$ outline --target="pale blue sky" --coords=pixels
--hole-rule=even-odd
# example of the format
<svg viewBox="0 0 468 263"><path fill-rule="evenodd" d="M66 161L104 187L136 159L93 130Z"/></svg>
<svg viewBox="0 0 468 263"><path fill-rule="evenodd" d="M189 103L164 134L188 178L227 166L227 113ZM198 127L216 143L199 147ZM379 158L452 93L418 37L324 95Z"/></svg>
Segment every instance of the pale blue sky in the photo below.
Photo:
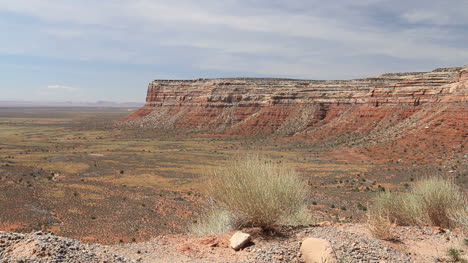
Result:
<svg viewBox="0 0 468 263"><path fill-rule="evenodd" d="M440 67L461 66L468 63L468 0L352 0L319 1L310 0L98 0L0 0L0 100L55 100L91 101L102 100L144 102L147 83L154 78L181 79L207 77L283 77L313 79L345 79L377 75L386 72L425 71Z"/></svg>

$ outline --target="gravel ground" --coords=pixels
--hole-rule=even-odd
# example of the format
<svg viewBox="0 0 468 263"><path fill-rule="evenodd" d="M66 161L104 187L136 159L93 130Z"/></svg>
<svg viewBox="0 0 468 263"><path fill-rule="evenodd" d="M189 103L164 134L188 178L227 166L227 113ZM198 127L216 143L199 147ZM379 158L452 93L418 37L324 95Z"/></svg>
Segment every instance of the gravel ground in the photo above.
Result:
<svg viewBox="0 0 468 263"><path fill-rule="evenodd" d="M40 231L29 234L25 234L4 232L0 232L0 262L133 262L133 261L117 255L108 253L97 252L99 245L87 245L73 239L56 236L50 233Z"/></svg>
<svg viewBox="0 0 468 263"><path fill-rule="evenodd" d="M306 237L321 238L330 241L338 259L342 262L367 262L371 263L396 262L413 262L410 257L387 245L380 240L368 237L364 235L351 232L336 226L327 226L323 227L311 227L297 231L293 231L294 237L283 239L270 240L266 242L262 242L250 248L251 254L248 261L255 262L302 262L300 250L301 241Z"/></svg>
<svg viewBox="0 0 468 263"><path fill-rule="evenodd" d="M328 226L327 227L313 228L305 229L304 235L329 240L338 258L345 262L368 262L372 263L387 262L412 262L410 257L403 254L399 251L385 244L381 240L370 238L366 236L346 231L336 227Z"/></svg>
<svg viewBox="0 0 468 263"><path fill-rule="evenodd" d="M382 263L431 262L438 262L446 249L457 245L463 236L458 236L448 231L442 231L429 227L420 228L416 227L399 227L395 229L402 240L398 243L393 243L381 241L370 236L365 225L355 224L303 228L285 227L280 230L281 235L268 236L255 229L247 229L243 230L252 234L253 242L247 247L237 252L229 248L229 239L232 233L226 233L221 235L200 237L188 236L159 236L148 242L123 244L110 246L97 244L93 245L84 244L77 240L56 236L48 232L36 232L27 234L0 232L0 263L7 262L303 262L299 250L302 240L306 237L322 238L330 241L340 263L357 262ZM436 250L443 252L438 254Z"/></svg>

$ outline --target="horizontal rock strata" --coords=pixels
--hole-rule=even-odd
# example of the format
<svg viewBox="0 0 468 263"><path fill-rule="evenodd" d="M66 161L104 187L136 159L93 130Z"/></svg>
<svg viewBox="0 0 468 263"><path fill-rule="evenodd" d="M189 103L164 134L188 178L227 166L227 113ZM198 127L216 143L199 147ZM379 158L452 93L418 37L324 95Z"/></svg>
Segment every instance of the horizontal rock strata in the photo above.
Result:
<svg viewBox="0 0 468 263"><path fill-rule="evenodd" d="M458 109L465 106L468 83L468 66L456 68L443 68L429 72L395 73L385 74L372 78L337 81L327 81L257 78L177 80L156 80L150 83L145 106L126 119L128 124L159 129L171 129L181 131L198 131L212 133L237 134L243 135L266 134L298 135L315 133L320 126L334 122L350 123L361 127L341 127L346 130L353 129L361 129L366 130L373 121L380 121L385 118L404 119L424 109L424 105L443 105L436 107L434 114L440 109L446 108L453 104ZM366 118L364 122L358 119Z"/></svg>
<svg viewBox="0 0 468 263"><path fill-rule="evenodd" d="M145 106L129 116L121 123L125 126L149 129L166 134L177 133L198 133L210 135L247 136L286 136L320 142L321 147L332 148L336 146L359 147L361 153L397 160L403 159L410 161L409 151L416 157L424 152L425 159L435 161L459 156L467 146L468 128L468 110L466 97L468 88L468 64L463 67L437 69L431 72L391 73L371 78L333 81L256 78L207 79L187 80L155 80L149 84Z"/></svg>

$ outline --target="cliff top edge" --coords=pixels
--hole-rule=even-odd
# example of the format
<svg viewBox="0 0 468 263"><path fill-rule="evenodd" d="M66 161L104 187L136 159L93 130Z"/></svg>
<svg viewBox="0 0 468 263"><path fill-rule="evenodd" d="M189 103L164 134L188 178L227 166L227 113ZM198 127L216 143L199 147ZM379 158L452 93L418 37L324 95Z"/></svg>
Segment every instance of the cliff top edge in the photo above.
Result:
<svg viewBox="0 0 468 263"><path fill-rule="evenodd" d="M458 72L468 70L468 63L462 67L458 67L438 68L432 71L422 72L410 72L390 73L386 73L376 76L364 78L349 79L335 80L305 79L295 78L286 78L264 77L240 77L218 78L208 78L186 79L156 79L151 82L200 82L218 80L229 80L268 81L284 81L307 82L342 82L374 80L384 79L393 77L412 76L417 76L430 73L453 72Z"/></svg>

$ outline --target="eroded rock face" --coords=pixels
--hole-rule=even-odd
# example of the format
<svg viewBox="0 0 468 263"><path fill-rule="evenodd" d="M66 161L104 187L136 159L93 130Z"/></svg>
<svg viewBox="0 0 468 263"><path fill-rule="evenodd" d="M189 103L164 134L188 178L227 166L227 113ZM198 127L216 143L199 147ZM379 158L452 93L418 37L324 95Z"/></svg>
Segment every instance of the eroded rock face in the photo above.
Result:
<svg viewBox="0 0 468 263"><path fill-rule="evenodd" d="M374 78L334 81L295 80L287 79L208 79L186 80L155 80L149 84L146 105L126 119L127 124L135 126L168 130L230 135L272 135L306 137L312 139L334 138L343 137L361 140L360 135L366 134L368 142L384 142L393 136L394 138L418 133L417 138L422 140L428 136L437 141L439 136L451 135L457 144L466 134L463 128L466 123L466 95L468 87L468 65L464 67L438 69L431 72L396 73L384 74Z"/></svg>
<svg viewBox="0 0 468 263"><path fill-rule="evenodd" d="M371 107L376 108L386 106L398 107L417 106L427 103L442 102L465 102L468 78L468 67L462 68L445 68L426 73L396 73L386 74L373 78L344 81L319 81L276 79L209 79L187 80L155 80L149 84L146 105L137 112L128 117L129 121L149 115L153 116L137 121L140 125L158 128L180 128L232 133L247 132L255 126L262 126L268 128L262 132L268 133L288 130L289 134L303 131L318 121L332 117L334 112L350 108L350 106Z"/></svg>

